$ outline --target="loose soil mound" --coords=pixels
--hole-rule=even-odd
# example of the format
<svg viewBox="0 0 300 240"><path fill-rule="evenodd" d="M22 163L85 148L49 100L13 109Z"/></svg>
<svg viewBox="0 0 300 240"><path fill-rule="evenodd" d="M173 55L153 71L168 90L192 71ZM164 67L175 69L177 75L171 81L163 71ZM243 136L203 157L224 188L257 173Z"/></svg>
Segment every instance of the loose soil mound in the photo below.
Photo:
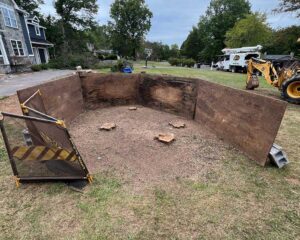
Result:
<svg viewBox="0 0 300 240"><path fill-rule="evenodd" d="M88 111L75 119L69 127L74 140L90 170L93 174L103 171L113 171L125 181L131 183L135 187L141 187L144 185L150 185L173 180L177 178L188 178L195 179L202 175L206 174L211 166L222 160L228 151L228 146L214 135L195 122L184 119L171 114L166 113L139 106L137 111L129 111L127 106L122 107L118 107L99 109L95 111ZM160 133L174 133L177 140L168 146L153 139ZM109 132L103 131L99 131L99 126L106 122L114 122L117 126L115 130ZM185 129L175 129L168 124L172 121L182 121L187 124Z"/></svg>

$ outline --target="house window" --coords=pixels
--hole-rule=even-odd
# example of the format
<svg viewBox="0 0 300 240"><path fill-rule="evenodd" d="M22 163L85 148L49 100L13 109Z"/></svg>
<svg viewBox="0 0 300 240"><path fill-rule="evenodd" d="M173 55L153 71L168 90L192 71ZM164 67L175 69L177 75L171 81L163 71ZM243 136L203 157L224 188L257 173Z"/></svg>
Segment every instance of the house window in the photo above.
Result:
<svg viewBox="0 0 300 240"><path fill-rule="evenodd" d="M16 28L18 27L17 24L16 16L14 10L8 8L2 7L1 7L5 23L6 26Z"/></svg>
<svg viewBox="0 0 300 240"><path fill-rule="evenodd" d="M11 40L12 48L14 52L14 55L17 56L23 56L25 55L24 50L22 44L22 42L21 41Z"/></svg>
<svg viewBox="0 0 300 240"><path fill-rule="evenodd" d="M35 26L35 29L36 35L40 36L41 35L40 30L41 29L37 26Z"/></svg>

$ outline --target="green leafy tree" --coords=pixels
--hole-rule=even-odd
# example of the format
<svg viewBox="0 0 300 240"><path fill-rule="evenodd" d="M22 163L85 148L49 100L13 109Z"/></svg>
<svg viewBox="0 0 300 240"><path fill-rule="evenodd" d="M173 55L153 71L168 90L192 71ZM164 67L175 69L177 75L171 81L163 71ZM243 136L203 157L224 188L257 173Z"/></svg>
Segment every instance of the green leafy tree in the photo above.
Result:
<svg viewBox="0 0 300 240"><path fill-rule="evenodd" d="M280 0L279 8L275 9L275 12L295 12L297 15L297 17L300 17L300 1L298 0Z"/></svg>
<svg viewBox="0 0 300 240"><path fill-rule="evenodd" d="M39 5L44 3L44 0L15 0L16 4L24 10L28 12L29 14L34 15L40 16L39 12L38 11Z"/></svg>
<svg viewBox="0 0 300 240"><path fill-rule="evenodd" d="M245 18L240 20L235 24L233 28L226 32L226 39L225 43L227 47L235 48L239 47L260 45L264 46L269 43L272 37L272 30L266 22L266 14L254 13L256 14L248 14Z"/></svg>
<svg viewBox="0 0 300 240"><path fill-rule="evenodd" d="M110 15L113 21L109 22L111 40L113 48L119 52L119 54L136 58L137 51L139 50L142 45L142 42L146 33L150 30L151 26L151 19L153 15L146 4L144 0L115 0L111 7Z"/></svg>
<svg viewBox="0 0 300 240"><path fill-rule="evenodd" d="M47 31L45 31L47 40L54 44L53 48L49 48L49 51L52 58L54 58L58 55L57 54L61 52L63 43L63 40L61 32L61 28L59 22L59 20L55 19L53 16L49 15L43 18L40 18L40 24L45 27L46 27Z"/></svg>
<svg viewBox="0 0 300 240"><path fill-rule="evenodd" d="M180 56L180 50L178 45L177 44L173 44L172 46L171 44L169 56L171 58L179 58Z"/></svg>
<svg viewBox="0 0 300 240"><path fill-rule="evenodd" d="M300 26L291 26L286 28L280 29L274 32L270 44L266 45L264 49L268 54L290 54L291 52L295 53L296 56L300 57L300 45L297 41L300 35Z"/></svg>
<svg viewBox="0 0 300 240"><path fill-rule="evenodd" d="M143 56L144 59L145 57L144 49L147 48L152 49L152 53L150 59L150 60L154 61L158 61L167 60L170 58L170 49L169 45L165 44L164 44L161 42L154 42L146 41L141 49L139 53L139 56Z"/></svg>
<svg viewBox="0 0 300 240"><path fill-rule="evenodd" d="M108 31L108 29L106 25L101 26L97 25L95 26L94 26L90 29L86 31L85 32L86 37L88 42L93 44L96 49L108 49L111 47Z"/></svg>
<svg viewBox="0 0 300 240"><path fill-rule="evenodd" d="M188 58L191 58L195 60L198 60L198 55L201 50L203 47L203 42L201 38L199 29L195 27L193 27L193 29L189 34L187 38L182 45L181 48L182 55L183 55Z"/></svg>
<svg viewBox="0 0 300 240"><path fill-rule="evenodd" d="M199 32L200 30L199 36L201 36L201 40L203 43L203 49L199 53L199 57L201 61L210 62L217 55L219 55L221 50L225 47L225 36L227 31L232 28L237 21L245 17L245 15L250 14L251 7L248 0L212 0L207 10L205 15L201 17L198 26Z"/></svg>
<svg viewBox="0 0 300 240"><path fill-rule="evenodd" d="M95 20L95 14L97 14L98 10L97 0L55 0L55 7L56 11L60 18L59 25L60 23L62 36L64 48L63 49L64 56L70 51L69 46L69 39L80 37L78 34L79 32L74 31L74 29L80 30L83 28L91 28L95 23L94 18Z"/></svg>

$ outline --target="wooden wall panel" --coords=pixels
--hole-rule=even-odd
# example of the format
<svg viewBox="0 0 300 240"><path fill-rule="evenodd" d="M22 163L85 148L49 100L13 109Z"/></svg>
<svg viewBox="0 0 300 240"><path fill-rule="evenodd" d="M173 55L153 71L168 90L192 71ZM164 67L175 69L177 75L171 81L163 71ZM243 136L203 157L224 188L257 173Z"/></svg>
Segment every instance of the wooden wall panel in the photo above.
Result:
<svg viewBox="0 0 300 240"><path fill-rule="evenodd" d="M202 80L176 77L164 75L132 74L111 74L87 73L80 76L74 75L19 91L18 95L20 102L23 102L40 88L47 114L69 122L86 109L94 109L102 107L129 104L141 104L148 107L176 114L191 119L195 119L198 123L207 127L219 137L232 144L262 166L266 163L268 154L273 144L287 106L286 102L263 96L251 92L234 89Z"/></svg>
<svg viewBox="0 0 300 240"><path fill-rule="evenodd" d="M163 111L169 112L178 115L185 117L189 119L193 119L194 115L196 101L197 89L197 80L193 79L176 77L164 75L162 76L154 75L142 74L139 86L139 101L142 105L146 106Z"/></svg>
<svg viewBox="0 0 300 240"><path fill-rule="evenodd" d="M235 146L263 167L266 163L268 154L276 137L279 128L288 103L268 97L258 95L254 93L246 91L238 90L201 80L199 80L199 85L195 118L196 121L208 127L221 138Z"/></svg>
<svg viewBox="0 0 300 240"><path fill-rule="evenodd" d="M139 75L135 74L106 74L94 73L90 73L81 77L82 86L84 102L87 109L95 109L101 107L120 105L132 104L136 104L137 102L138 89Z"/></svg>
<svg viewBox="0 0 300 240"><path fill-rule="evenodd" d="M82 93L80 77L76 74L71 76L66 77L39 85L22 90L17 92L19 99L21 103L27 99L35 92L40 89L47 114L59 119L65 120L67 123L71 121L80 114L84 111L84 107Z"/></svg>

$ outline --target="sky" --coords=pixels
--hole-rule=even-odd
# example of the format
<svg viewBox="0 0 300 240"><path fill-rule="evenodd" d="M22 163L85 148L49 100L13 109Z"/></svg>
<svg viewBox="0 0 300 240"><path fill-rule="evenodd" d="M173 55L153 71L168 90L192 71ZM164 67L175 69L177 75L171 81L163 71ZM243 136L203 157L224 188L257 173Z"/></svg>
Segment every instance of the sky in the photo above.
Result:
<svg viewBox="0 0 300 240"><path fill-rule="evenodd" d="M200 16L204 14L209 4L210 0L146 0L146 2L153 13L152 26L150 31L147 36L147 40L154 41L159 41L170 45L175 43L181 46L182 42L185 40L193 25L197 25ZM268 17L268 22L272 28L276 29L293 25L300 25L300 19L297 19L294 14L289 13L283 14L275 14L271 11L279 5L279 0L250 0L252 7L252 11L258 11L266 13ZM114 0L98 0L99 10L97 17L97 21L102 25L107 23L110 18L109 16L110 6ZM45 4L40 7L43 14L55 14L55 11L53 7L53 0L45 0Z"/></svg>

